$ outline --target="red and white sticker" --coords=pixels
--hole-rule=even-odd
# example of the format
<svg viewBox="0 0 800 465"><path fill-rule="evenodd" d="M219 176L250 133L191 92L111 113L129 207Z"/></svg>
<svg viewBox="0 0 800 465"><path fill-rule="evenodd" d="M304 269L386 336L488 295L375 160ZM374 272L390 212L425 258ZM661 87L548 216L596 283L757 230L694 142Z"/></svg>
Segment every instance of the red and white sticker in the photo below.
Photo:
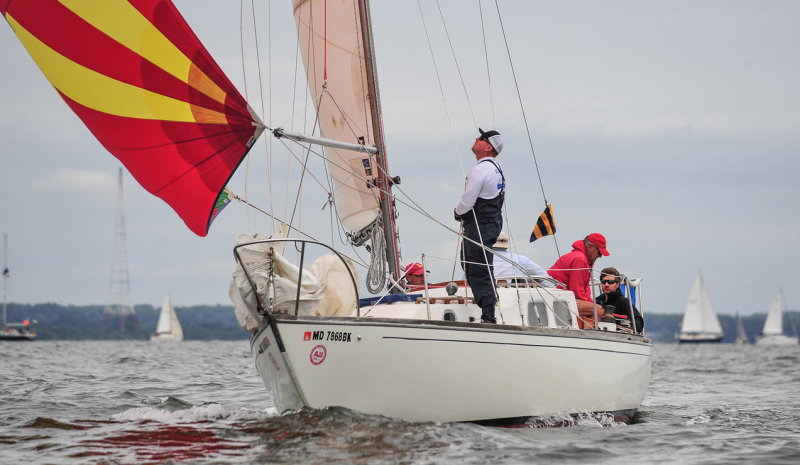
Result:
<svg viewBox="0 0 800 465"><path fill-rule="evenodd" d="M280 371L280 368L276 360L273 356L272 353L269 353L269 358L277 371Z"/></svg>
<svg viewBox="0 0 800 465"><path fill-rule="evenodd" d="M327 354L326 348L322 345L316 345L312 350L310 354L310 360L313 365L318 365L322 363L325 359Z"/></svg>
<svg viewBox="0 0 800 465"><path fill-rule="evenodd" d="M312 333L310 332L304 332L303 342L304 341L310 341L312 337Z"/></svg>

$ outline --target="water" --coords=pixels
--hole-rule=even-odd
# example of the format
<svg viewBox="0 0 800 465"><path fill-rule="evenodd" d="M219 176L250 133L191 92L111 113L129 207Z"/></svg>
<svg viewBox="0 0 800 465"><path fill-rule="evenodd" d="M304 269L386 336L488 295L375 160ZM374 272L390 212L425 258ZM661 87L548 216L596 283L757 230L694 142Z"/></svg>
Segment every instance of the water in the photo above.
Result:
<svg viewBox="0 0 800 465"><path fill-rule="evenodd" d="M213 463L472 464L495 463L682 463L715 464L744 463L797 464L800 457L800 346L767 348L724 345L694 347L660 344L654 347L652 380L641 409L631 425L583 419L571 428L498 429L469 424L417 424L335 408L278 416L253 366L246 342L189 342L166 344L143 342L65 342L0 343L0 463L131 463L154 462Z"/></svg>

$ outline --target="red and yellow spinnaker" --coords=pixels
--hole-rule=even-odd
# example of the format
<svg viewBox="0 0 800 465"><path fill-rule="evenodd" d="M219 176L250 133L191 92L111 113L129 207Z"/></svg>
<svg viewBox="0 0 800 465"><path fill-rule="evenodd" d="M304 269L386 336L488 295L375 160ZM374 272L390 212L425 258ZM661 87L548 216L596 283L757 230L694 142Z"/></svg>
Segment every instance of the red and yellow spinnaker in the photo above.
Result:
<svg viewBox="0 0 800 465"><path fill-rule="evenodd" d="M170 0L0 0L0 11L41 70L60 95L106 149L121 161L143 187L169 204L196 235L205 236L212 221L216 203L231 176L261 132L264 126L200 42Z"/></svg>

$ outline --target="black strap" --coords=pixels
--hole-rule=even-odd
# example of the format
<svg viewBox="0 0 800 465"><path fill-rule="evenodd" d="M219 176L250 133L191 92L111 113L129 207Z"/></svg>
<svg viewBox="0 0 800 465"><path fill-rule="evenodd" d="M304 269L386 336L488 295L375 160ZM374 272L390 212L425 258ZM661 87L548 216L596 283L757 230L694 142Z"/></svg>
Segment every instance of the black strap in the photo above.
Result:
<svg viewBox="0 0 800 465"><path fill-rule="evenodd" d="M488 161L494 165L501 175L502 183L503 187L501 189L501 193L504 193L505 189L505 180L503 172L500 166L495 162L493 158L488 157L484 157L479 163L481 163L485 161Z"/></svg>

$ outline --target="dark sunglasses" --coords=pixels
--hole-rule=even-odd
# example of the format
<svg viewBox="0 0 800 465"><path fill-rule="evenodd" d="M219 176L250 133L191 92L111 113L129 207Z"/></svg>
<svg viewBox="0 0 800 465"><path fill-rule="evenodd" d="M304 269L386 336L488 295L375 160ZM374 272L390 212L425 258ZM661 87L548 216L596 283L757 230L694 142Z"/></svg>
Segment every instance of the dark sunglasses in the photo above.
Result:
<svg viewBox="0 0 800 465"><path fill-rule="evenodd" d="M614 284L618 281L614 280L601 280L600 283L606 285L604 284L612 285L610 284Z"/></svg>

